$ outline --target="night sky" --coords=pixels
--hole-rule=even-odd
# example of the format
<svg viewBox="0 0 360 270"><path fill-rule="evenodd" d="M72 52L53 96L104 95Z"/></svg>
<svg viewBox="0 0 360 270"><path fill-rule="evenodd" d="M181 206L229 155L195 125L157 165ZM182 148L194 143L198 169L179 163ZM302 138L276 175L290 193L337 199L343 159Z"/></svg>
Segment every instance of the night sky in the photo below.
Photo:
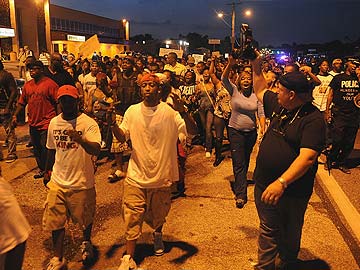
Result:
<svg viewBox="0 0 360 270"><path fill-rule="evenodd" d="M336 39L345 42L350 42L360 38L360 0L244 0L236 7L236 32L239 32L240 24L246 22L253 28L254 38L263 46L268 45L279 46L285 43L319 43L328 42ZM159 39L177 38L179 34L186 34L190 32L196 32L203 35L207 35L211 38L223 38L230 35L231 29L216 16L216 11L222 11L227 15L223 18L231 25L231 6L227 5L232 0L75 0L51 0L51 3L119 20L125 18L130 20L130 36L148 33ZM242 15L246 9L251 9L253 14L251 18L246 18Z"/></svg>

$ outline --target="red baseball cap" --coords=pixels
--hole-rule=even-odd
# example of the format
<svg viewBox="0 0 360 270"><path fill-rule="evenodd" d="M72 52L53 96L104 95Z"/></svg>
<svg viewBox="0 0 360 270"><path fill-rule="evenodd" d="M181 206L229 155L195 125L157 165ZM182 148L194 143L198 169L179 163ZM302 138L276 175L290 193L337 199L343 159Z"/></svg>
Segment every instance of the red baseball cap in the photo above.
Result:
<svg viewBox="0 0 360 270"><path fill-rule="evenodd" d="M79 98L78 89L71 85L63 85L58 89L57 98L58 99L63 96L68 95L66 96L70 96L76 99Z"/></svg>

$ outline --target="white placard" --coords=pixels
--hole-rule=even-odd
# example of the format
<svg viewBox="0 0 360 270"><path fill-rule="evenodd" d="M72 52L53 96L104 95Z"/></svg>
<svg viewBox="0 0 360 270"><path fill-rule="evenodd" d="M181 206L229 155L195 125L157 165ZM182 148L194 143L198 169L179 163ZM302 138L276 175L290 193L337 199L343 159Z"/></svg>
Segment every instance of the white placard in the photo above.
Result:
<svg viewBox="0 0 360 270"><path fill-rule="evenodd" d="M15 37L15 30L12 28L0 28L0 37Z"/></svg>
<svg viewBox="0 0 360 270"><path fill-rule="evenodd" d="M85 36L71 35L67 35L67 39L68 41L72 41L85 42L86 38Z"/></svg>
<svg viewBox="0 0 360 270"><path fill-rule="evenodd" d="M167 55L171 52L173 52L177 54L177 58L182 58L183 54L183 51L181 50L172 49L164 48L160 48L159 52L159 56L163 56Z"/></svg>

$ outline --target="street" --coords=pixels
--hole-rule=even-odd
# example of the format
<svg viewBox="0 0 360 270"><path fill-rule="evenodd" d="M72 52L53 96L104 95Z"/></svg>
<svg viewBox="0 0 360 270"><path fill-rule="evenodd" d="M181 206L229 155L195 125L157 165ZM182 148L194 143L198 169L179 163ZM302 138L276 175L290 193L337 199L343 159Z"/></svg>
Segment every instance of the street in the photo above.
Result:
<svg viewBox="0 0 360 270"><path fill-rule="evenodd" d="M149 270L167 269L165 270L239 269L243 270L252 269L257 257L257 246L258 220L253 197L254 185L249 185L249 201L243 209L236 209L229 182L233 179L231 158L226 158L221 165L216 168L212 167L213 157L206 159L203 148L196 145L187 159L186 184L186 197L181 197L173 201L172 207L163 231L166 250L162 257L153 256L152 232L146 224L143 228L143 234L139 240L136 260L139 268ZM321 188L317 184L306 213L300 254L299 258L304 261L301 269L359 269L359 247L352 245L353 241L346 237L337 223L337 218L331 210ZM30 151L24 145L24 138L18 148L20 159L10 165L1 162L5 177L12 185L17 198L33 230L28 241L23 270L44 269L52 254L51 232L42 231L41 222L46 192L41 180L35 180L33 176L37 170L28 171L36 167ZM112 165L101 160L96 176L97 208L92 240L98 251L98 260L90 269L117 269L124 250L124 227L120 212L123 181L111 184L106 181ZM65 257L69 263L69 269L82 269L80 249L81 239L81 231L71 223L66 228ZM20 137L26 138L27 125L18 128ZM256 151L252 155L249 177L251 179Z"/></svg>

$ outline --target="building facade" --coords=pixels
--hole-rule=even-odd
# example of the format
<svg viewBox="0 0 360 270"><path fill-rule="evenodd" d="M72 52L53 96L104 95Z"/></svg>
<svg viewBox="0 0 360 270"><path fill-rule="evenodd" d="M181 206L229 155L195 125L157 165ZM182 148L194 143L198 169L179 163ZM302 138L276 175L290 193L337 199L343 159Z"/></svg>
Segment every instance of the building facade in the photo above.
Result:
<svg viewBox="0 0 360 270"><path fill-rule="evenodd" d="M0 46L2 54L8 56L12 52L18 53L20 47L27 45L33 51L36 57L44 49L50 52L57 51L62 52L64 49L77 55L79 48L87 39L96 34L100 44L99 50L111 53L129 50L128 44L129 34L129 21L115 20L76 10L50 4L49 0L0 0Z"/></svg>

